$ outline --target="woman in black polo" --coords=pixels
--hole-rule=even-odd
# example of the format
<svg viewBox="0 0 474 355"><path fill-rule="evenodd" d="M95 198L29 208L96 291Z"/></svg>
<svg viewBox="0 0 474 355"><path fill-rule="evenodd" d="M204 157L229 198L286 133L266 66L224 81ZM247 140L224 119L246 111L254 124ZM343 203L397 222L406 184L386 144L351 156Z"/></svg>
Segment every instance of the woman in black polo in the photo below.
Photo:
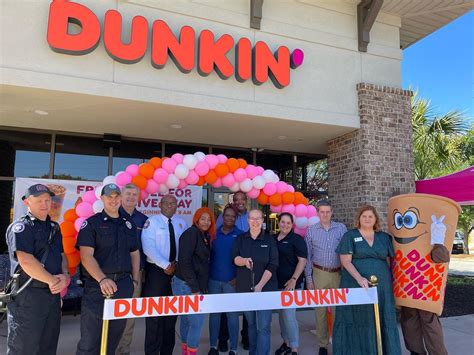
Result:
<svg viewBox="0 0 474 355"><path fill-rule="evenodd" d="M306 244L301 236L293 232L293 216L286 212L279 215L279 222L280 232L276 235L279 257L279 265L277 271L278 289L291 291L302 288L303 273L307 260L307 248ZM299 329L296 317L296 307L289 309L281 309L279 312L279 320L282 337L284 341L280 347L275 353L275 355L290 354L294 355L298 353L299 341Z"/></svg>
<svg viewBox="0 0 474 355"><path fill-rule="evenodd" d="M277 291L277 283L276 272L278 265L278 252L275 239L262 230L263 219L263 215L260 210L254 209L249 212L249 231L238 236L233 247L233 254L234 262L237 266L236 283L237 292L260 292ZM257 311L245 311L244 313L248 323L249 345L249 349L250 355L268 355L270 352L272 310L261 310Z"/></svg>

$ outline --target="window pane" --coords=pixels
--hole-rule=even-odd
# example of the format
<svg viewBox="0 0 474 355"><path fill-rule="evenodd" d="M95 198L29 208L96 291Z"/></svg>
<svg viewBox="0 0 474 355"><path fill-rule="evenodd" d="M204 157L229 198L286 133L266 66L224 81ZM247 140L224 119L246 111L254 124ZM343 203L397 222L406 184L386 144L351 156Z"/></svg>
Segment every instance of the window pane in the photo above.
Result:
<svg viewBox="0 0 474 355"><path fill-rule="evenodd" d="M0 165L0 176L13 177L48 177L50 161L51 135L45 134L37 134L4 130L0 130L0 153L2 162Z"/></svg>
<svg viewBox="0 0 474 355"><path fill-rule="evenodd" d="M5 236L7 227L12 221L13 212L12 207L13 207L14 185L14 181L0 181L0 235ZM0 240L0 253L3 253L7 249L5 237L1 237Z"/></svg>
<svg viewBox="0 0 474 355"><path fill-rule="evenodd" d="M63 136L57 136L56 141L56 148L54 174L54 179L90 180L101 180L108 175L108 148L104 148L102 139L98 138Z"/></svg>
<svg viewBox="0 0 474 355"><path fill-rule="evenodd" d="M112 167L113 174L125 170L127 166L134 164L138 165L147 161L153 157L161 157L161 142L145 142L139 141L123 140L118 148L113 148L113 169Z"/></svg>
<svg viewBox="0 0 474 355"><path fill-rule="evenodd" d="M207 148L209 147L201 146L186 145L176 144L167 144L169 143L165 144L165 154L167 157L171 157L172 155L176 153L180 153L184 155L187 154L193 154L198 151L200 151L206 154L208 154L209 149Z"/></svg>
<svg viewBox="0 0 474 355"><path fill-rule="evenodd" d="M222 154L226 155L229 158L234 158L238 159L241 158L245 160L248 164L252 164L253 162L253 155L251 151L250 150L226 149L217 147L213 147L212 151L214 155Z"/></svg>

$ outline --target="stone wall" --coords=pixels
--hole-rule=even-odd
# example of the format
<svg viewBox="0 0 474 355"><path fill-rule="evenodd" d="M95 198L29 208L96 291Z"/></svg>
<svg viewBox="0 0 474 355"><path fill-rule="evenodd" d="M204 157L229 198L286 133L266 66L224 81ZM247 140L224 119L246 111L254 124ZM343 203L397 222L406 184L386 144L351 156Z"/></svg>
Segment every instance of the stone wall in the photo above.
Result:
<svg viewBox="0 0 474 355"><path fill-rule="evenodd" d="M408 90L381 86L364 83L357 84L360 121L360 129L332 140L328 141L329 197L333 205L335 218L351 226L358 207L367 204L374 205L380 213L385 229L386 221L387 200L392 196L415 191L415 184L412 145L411 111L410 100L412 93Z"/></svg>

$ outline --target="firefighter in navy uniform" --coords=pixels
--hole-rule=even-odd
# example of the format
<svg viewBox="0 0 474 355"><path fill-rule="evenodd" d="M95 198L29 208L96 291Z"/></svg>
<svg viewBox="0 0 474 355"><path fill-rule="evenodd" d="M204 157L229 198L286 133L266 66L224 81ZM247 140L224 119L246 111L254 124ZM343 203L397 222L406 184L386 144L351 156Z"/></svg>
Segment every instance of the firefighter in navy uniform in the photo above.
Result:
<svg viewBox="0 0 474 355"><path fill-rule="evenodd" d="M113 296L113 298L132 298L134 287L138 286L140 259L136 227L130 218L119 213L119 209L121 202L121 190L116 184L108 184L103 187L101 193L101 199L104 205L103 211L92 216L83 223L78 235L76 246L80 251L84 278L84 293L82 298L81 315L81 337L77 347L77 354L99 354L101 337L104 296ZM109 328L107 354L114 354L118 345L126 324L126 319L110 321Z"/></svg>
<svg viewBox="0 0 474 355"><path fill-rule="evenodd" d="M14 355L56 354L60 330L61 309L60 296L61 290L67 286L69 279L66 259L63 252L61 232L57 223L52 221L48 215L51 208L51 197L55 195L44 185L38 183L28 188L22 199L28 208L28 213L12 223L8 228L6 234L11 266L11 275L18 273L21 268L19 286L24 285L30 277L32 280L24 290L15 297L14 301L7 305L8 313L8 327L7 354Z"/></svg>

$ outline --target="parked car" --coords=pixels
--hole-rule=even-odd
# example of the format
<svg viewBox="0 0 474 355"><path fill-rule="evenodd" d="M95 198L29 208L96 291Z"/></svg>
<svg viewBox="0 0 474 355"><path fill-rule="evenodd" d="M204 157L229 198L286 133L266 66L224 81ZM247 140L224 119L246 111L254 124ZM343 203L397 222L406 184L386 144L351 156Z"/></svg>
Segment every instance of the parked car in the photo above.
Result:
<svg viewBox="0 0 474 355"><path fill-rule="evenodd" d="M463 236L462 232L458 231L456 231L455 234L454 242L453 243L452 254L463 254L464 252L464 245Z"/></svg>

